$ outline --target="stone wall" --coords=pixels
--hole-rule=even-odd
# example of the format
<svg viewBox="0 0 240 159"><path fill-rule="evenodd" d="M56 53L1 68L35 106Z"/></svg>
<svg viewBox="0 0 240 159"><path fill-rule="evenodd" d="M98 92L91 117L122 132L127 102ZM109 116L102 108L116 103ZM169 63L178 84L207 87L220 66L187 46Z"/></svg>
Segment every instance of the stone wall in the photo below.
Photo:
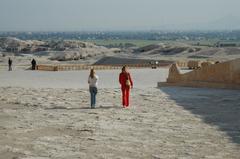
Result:
<svg viewBox="0 0 240 159"><path fill-rule="evenodd" d="M167 83L159 83L159 86L165 85L182 86L199 87L220 88L240 88L240 59L236 59L236 60L229 61L221 63L216 64L212 64L206 63L207 64L202 64L201 68L192 71L184 74L180 74L179 70L176 64L174 64L170 67L169 71L169 75L167 81Z"/></svg>

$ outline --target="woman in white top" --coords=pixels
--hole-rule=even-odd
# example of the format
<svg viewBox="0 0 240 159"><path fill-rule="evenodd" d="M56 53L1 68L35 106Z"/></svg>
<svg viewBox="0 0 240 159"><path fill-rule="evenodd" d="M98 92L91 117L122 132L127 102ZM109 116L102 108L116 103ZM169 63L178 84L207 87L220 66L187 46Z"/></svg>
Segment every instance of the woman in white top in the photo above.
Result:
<svg viewBox="0 0 240 159"><path fill-rule="evenodd" d="M91 108L94 109L96 105L96 95L98 90L97 87L98 81L98 77L95 73L95 70L93 69L91 69L90 74L88 78L89 90L91 97Z"/></svg>

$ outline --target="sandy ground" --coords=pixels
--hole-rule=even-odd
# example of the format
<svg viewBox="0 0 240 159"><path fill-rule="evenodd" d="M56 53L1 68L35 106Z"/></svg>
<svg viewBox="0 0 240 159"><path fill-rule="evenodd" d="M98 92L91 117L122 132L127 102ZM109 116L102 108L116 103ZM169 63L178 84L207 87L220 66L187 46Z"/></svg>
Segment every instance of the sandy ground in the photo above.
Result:
<svg viewBox="0 0 240 159"><path fill-rule="evenodd" d="M89 74L89 70L77 71L50 72L38 71L24 71L18 70L10 72L6 71L0 71L0 87L4 87L8 86L13 87L36 88L88 88L87 81ZM138 69L130 70L134 81L134 87L139 88L157 87L157 82L161 81L165 81L168 74L168 69L162 68L158 69ZM96 70L96 72L99 77L99 88L119 88L118 77L121 70Z"/></svg>
<svg viewBox="0 0 240 159"><path fill-rule="evenodd" d="M127 109L121 109L119 87L115 80L118 74L118 70L108 71L99 71L100 80L99 91L97 98L98 109L89 109L89 94L86 84L87 71L59 72L36 72L28 71L0 72L0 159L57 159L98 158L129 158L194 159L202 158L213 159L239 159L240 153L240 94L238 90L205 89L172 87L156 88L157 81L164 81L166 77L166 69L151 70L144 69L142 70L131 70L135 81L135 87L131 93L131 107Z"/></svg>

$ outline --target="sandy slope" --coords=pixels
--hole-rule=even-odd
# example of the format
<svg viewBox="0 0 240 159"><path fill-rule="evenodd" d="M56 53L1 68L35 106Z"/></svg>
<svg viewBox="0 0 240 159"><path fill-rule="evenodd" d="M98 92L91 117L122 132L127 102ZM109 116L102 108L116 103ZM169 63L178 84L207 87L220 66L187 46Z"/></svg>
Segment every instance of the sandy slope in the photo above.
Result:
<svg viewBox="0 0 240 159"><path fill-rule="evenodd" d="M147 77L149 70L132 70L136 81L146 76L148 85L141 88L139 82L132 91L132 106L128 109L122 109L120 102L120 90L116 87L110 87L104 84L100 88L98 96L98 108L94 110L89 109L89 93L87 89L80 86L74 89L72 87L66 88L62 86L64 80L51 88L42 87L41 83L38 87L33 88L31 84L27 85L20 78L19 83L11 87L7 87L1 84L0 91L0 159L16 158L49 159L56 159L97 158L161 158L165 159L180 158L195 159L193 158L239 159L240 149L240 104L240 96L239 91L233 90L200 89L188 88L155 88L155 79ZM99 72L99 74L108 76L109 72ZM74 76L75 72L61 73ZM0 79L1 83L3 76L6 80L6 75L2 74ZM161 79L167 78L162 74ZM27 78L31 76L26 73ZM47 74L51 80L50 73Z"/></svg>

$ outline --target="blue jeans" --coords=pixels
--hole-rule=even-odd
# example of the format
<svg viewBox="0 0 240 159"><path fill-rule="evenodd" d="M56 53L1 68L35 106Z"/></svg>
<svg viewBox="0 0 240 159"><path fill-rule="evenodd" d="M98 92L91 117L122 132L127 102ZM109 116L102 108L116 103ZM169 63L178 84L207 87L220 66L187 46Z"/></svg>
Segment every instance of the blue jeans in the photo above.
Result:
<svg viewBox="0 0 240 159"><path fill-rule="evenodd" d="M9 65L9 71L12 71L12 67L13 66Z"/></svg>
<svg viewBox="0 0 240 159"><path fill-rule="evenodd" d="M89 87L89 91L91 96L91 108L95 108L96 104L96 100L97 88L95 87Z"/></svg>

